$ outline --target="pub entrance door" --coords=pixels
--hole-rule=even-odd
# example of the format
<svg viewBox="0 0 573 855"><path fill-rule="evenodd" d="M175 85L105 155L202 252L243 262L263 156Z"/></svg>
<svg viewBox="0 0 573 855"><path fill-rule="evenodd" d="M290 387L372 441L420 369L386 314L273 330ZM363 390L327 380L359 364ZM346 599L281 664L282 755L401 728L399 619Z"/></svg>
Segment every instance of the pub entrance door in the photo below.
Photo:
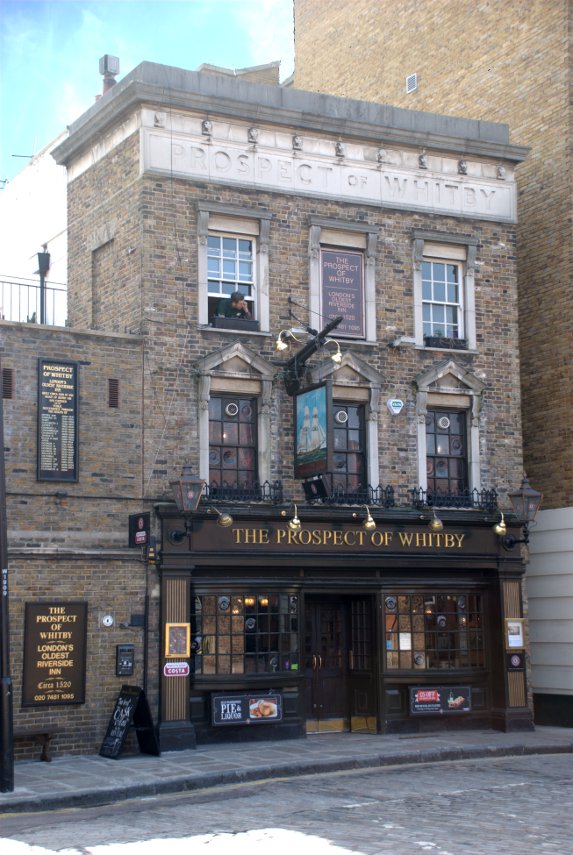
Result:
<svg viewBox="0 0 573 855"><path fill-rule="evenodd" d="M373 615L373 597L311 596L307 595L305 602L305 629L304 662L306 682L306 708L307 732L312 733L344 731L377 732L377 716Z"/></svg>

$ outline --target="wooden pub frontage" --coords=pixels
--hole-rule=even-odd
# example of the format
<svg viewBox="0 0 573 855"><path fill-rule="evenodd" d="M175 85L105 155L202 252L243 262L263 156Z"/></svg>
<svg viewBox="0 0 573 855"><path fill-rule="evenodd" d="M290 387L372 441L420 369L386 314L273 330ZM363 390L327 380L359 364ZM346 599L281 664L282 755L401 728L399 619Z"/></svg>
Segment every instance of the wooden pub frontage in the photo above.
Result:
<svg viewBox="0 0 573 855"><path fill-rule="evenodd" d="M442 727L485 726L503 730L530 729L533 723L527 701L523 639L518 637L523 623L521 588L523 565L518 549L507 550L493 528L499 515L483 513L477 522L461 511L442 514L437 523L433 513L392 509L380 513L323 506L267 513L255 508L233 514L233 524L223 528L204 510L183 519L171 505L157 507L163 523L163 558L164 624L189 622L192 673L178 678L162 678L163 742L173 739L209 741L286 737L329 731L384 733Z"/></svg>

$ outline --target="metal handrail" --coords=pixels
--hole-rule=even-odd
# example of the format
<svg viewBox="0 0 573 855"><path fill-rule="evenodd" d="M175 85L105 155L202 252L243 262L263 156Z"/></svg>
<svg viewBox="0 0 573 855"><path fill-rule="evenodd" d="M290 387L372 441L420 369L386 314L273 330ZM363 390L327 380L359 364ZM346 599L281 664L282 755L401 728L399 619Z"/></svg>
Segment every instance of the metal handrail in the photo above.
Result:
<svg viewBox="0 0 573 855"><path fill-rule="evenodd" d="M42 288L37 281L16 277L0 276L0 320L5 320L17 322L40 323L44 317L44 325L65 326L67 322L67 286L60 283L45 284ZM44 302L42 307L42 297Z"/></svg>

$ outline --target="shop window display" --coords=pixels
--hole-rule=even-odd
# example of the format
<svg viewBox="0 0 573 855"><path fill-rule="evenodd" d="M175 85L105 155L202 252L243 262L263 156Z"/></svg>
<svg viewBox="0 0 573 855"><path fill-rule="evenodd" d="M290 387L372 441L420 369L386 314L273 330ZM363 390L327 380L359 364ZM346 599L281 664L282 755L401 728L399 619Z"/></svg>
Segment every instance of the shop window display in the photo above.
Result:
<svg viewBox="0 0 573 855"><path fill-rule="evenodd" d="M192 617L192 652L196 676L290 672L297 671L299 666L298 633L298 597L294 595L256 592L248 593L231 592L198 596L194 599L194 613Z"/></svg>
<svg viewBox="0 0 573 855"><path fill-rule="evenodd" d="M386 669L391 670L451 670L461 668L481 669L485 667L485 657L483 619L483 597L479 594L448 594L421 593L404 595L386 595L385 602Z"/></svg>

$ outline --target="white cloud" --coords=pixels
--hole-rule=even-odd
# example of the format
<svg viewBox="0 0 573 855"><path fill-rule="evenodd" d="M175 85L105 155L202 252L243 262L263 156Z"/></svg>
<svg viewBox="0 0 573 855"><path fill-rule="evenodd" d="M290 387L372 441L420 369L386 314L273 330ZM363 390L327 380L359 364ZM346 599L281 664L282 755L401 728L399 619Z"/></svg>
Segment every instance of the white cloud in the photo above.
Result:
<svg viewBox="0 0 573 855"><path fill-rule="evenodd" d="M293 5L292 0L255 0L241 4L241 9L238 16L245 31L245 35L249 41L250 52L253 58L253 65L263 64L277 60L281 60L281 80L292 74L294 67L294 38Z"/></svg>

